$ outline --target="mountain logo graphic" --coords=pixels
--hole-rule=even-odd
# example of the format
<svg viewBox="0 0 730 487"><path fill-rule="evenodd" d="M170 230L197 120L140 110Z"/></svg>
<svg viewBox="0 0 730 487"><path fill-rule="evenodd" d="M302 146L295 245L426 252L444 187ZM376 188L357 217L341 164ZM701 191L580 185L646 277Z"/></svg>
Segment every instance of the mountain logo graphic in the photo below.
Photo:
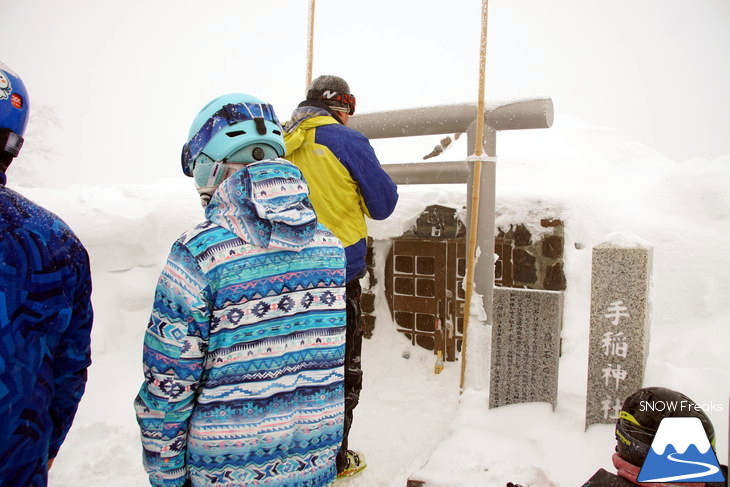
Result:
<svg viewBox="0 0 730 487"><path fill-rule="evenodd" d="M670 417L662 419L645 461L637 479L638 482L724 482L724 477L720 469L715 453L712 448L699 418L693 417Z"/></svg>

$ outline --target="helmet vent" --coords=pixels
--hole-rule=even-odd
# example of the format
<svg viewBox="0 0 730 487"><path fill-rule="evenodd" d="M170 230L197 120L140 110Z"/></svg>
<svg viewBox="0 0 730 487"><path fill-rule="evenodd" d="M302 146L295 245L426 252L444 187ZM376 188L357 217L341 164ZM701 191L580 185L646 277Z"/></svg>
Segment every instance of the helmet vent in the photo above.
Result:
<svg viewBox="0 0 730 487"><path fill-rule="evenodd" d="M246 134L246 132L242 130L238 130L234 131L230 131L225 134L229 137L237 137L237 136Z"/></svg>
<svg viewBox="0 0 730 487"><path fill-rule="evenodd" d="M273 130L272 132L277 135L281 135L281 131L277 130Z"/></svg>

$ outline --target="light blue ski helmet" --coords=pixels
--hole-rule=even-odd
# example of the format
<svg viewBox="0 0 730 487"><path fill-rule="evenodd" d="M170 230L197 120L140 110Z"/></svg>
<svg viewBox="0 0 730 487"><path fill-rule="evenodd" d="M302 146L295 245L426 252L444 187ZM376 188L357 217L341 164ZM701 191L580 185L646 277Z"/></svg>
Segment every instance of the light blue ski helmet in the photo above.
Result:
<svg viewBox="0 0 730 487"><path fill-rule="evenodd" d="M29 100L26 88L21 78L12 70L0 61L0 132L0 151L9 153L13 157L17 156L22 146L24 133L27 125L29 113Z"/></svg>
<svg viewBox="0 0 730 487"><path fill-rule="evenodd" d="M188 141L183 147L181 159L183 172L187 175L195 178L195 183L202 197L204 192L210 195L225 177L227 171L222 166L227 163L242 164L284 156L285 152L282 128L272 106L251 95L234 93L221 96L208 103L196 116L189 131Z"/></svg>

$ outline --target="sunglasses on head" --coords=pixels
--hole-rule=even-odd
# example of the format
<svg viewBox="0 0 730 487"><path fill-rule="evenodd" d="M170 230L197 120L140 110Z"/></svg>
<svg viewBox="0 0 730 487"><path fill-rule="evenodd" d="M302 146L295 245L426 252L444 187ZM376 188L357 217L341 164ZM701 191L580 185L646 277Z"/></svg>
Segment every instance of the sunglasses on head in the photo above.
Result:
<svg viewBox="0 0 730 487"><path fill-rule="evenodd" d="M209 142L214 137L222 130L237 123L251 120L255 122L258 134L264 136L267 132L264 122L266 120L274 123L278 126L280 125L273 108L270 104L250 103L239 103L225 105L211 116L188 142L183 147L181 157L182 168L185 175L192 177L195 161Z"/></svg>

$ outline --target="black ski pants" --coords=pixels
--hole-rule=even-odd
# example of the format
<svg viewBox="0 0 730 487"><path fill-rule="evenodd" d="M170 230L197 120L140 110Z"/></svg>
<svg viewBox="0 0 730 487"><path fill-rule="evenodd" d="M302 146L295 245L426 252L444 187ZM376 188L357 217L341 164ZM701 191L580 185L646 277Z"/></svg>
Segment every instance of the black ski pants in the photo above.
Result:
<svg viewBox="0 0 730 487"><path fill-rule="evenodd" d="M362 386L362 378L361 357L363 333L362 328L361 289L358 277L346 284L346 312L347 318L344 368L345 366L344 391L345 395L344 406L345 413L344 422L343 442L336 460L338 473L342 471L347 465L348 438L353 418L353 412L359 401L359 397Z"/></svg>

